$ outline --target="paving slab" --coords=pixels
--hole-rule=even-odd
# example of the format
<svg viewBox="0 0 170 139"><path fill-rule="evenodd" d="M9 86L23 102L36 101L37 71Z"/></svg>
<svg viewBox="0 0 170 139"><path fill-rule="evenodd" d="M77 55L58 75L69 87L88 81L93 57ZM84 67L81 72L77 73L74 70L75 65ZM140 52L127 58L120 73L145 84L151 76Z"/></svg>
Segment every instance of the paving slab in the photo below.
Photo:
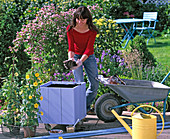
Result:
<svg viewBox="0 0 170 139"><path fill-rule="evenodd" d="M86 117L86 121L84 122L80 122L80 123L76 125L76 131L74 132L89 131L105 129L109 129L114 128L123 127L119 122L118 120L117 120L113 122L106 123L98 119L99 118L95 115L87 115ZM85 137L79 139L81 139L85 138L92 139L132 139L132 138L129 133L122 133L120 134L114 134L104 135ZM22 127L20 130L20 135L14 135L10 134L7 128L3 127L1 128L0 129L0 139L20 139L24 138L24 135ZM42 123L40 123L36 130L36 135L34 136L39 137L48 136L49 134L49 133L45 128L44 124ZM170 139L170 129L164 129L161 135L156 138L158 139ZM51 124L52 129L53 128L57 128L62 129L66 134L66 125L57 125ZM170 112L166 112L165 122L170 122ZM129 116L130 116L131 113L126 111L124 111L122 115ZM125 121L127 122L130 127L131 125L131 120L127 119ZM158 130L158 134L160 131L161 130Z"/></svg>

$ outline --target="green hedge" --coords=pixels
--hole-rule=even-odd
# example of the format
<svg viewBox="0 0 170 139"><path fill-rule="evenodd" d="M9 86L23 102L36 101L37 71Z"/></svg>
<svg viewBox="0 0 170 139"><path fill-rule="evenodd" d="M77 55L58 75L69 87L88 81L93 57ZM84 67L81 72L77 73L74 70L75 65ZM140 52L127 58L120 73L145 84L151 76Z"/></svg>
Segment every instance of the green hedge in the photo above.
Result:
<svg viewBox="0 0 170 139"><path fill-rule="evenodd" d="M12 58L12 53L10 51L9 47L13 47L13 45L12 41L16 38L16 34L18 29L16 25L13 21L13 20L8 14L1 12L0 17L0 51L1 58L0 61L0 78L8 75L8 73L7 71L9 70L10 66L12 63L11 56ZM28 55L25 53L23 51L24 48L23 48L15 54L17 55L19 62L17 63L17 67L20 69L21 73L25 73L30 67L30 64ZM1 81L0 83L0 88L1 86Z"/></svg>
<svg viewBox="0 0 170 139"><path fill-rule="evenodd" d="M0 77L6 76L7 74L7 72L6 72L10 63L11 63L11 60L5 60L6 57L10 57L11 55L11 53L8 47L11 46L13 46L12 40L13 42L13 40L16 36L17 28L15 23L13 23L13 21L11 17L6 14L1 12L0 15L0 47L1 45L0 50L0 56L1 54L0 63Z"/></svg>

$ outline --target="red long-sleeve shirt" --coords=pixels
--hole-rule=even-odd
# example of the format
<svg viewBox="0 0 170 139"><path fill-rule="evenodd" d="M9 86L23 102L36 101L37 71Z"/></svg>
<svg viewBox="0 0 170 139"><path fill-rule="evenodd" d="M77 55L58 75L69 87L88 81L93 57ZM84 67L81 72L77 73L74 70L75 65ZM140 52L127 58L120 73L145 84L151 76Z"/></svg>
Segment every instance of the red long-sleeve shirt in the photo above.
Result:
<svg viewBox="0 0 170 139"><path fill-rule="evenodd" d="M72 29L67 32L68 43L69 47L69 51L71 51L75 53L76 54L81 55L86 54L88 56L93 54L94 52L94 44L97 33L96 31L90 30L84 33L81 33L72 28ZM70 25L68 26L67 27L67 31L68 29Z"/></svg>

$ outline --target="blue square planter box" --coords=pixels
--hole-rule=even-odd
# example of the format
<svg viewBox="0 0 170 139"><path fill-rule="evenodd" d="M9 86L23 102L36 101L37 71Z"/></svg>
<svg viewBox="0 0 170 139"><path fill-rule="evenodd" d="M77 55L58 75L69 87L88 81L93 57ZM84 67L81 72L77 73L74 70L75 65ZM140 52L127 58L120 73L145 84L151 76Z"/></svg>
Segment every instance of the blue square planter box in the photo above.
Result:
<svg viewBox="0 0 170 139"><path fill-rule="evenodd" d="M42 111L44 113L41 117L40 123L57 124L66 124L73 125L79 118L79 120L83 119L86 115L86 83L84 82L78 83L74 82L60 81L50 81L40 86L40 90L42 97L43 95L43 100L38 102L40 102L40 111Z"/></svg>

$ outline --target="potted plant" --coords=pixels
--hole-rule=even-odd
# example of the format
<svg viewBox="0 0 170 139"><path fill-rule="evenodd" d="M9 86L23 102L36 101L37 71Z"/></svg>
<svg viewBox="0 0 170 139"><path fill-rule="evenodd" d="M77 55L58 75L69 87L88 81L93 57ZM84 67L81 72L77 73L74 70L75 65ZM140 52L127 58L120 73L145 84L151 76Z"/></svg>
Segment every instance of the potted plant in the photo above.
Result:
<svg viewBox="0 0 170 139"><path fill-rule="evenodd" d="M39 101L43 99L41 96L39 88L39 86L42 82L39 75L38 70L34 65L26 74L25 81L25 85L21 87L21 93L20 93L22 97L21 112L22 113L21 117L22 117L21 121L21 125L24 129L24 137L31 137L35 135L36 130L36 126L38 126L39 125L38 120L40 118L39 114L43 115L43 112L39 112L39 105L40 105Z"/></svg>
<svg viewBox="0 0 170 139"><path fill-rule="evenodd" d="M1 93L5 99L4 105L1 108L1 110L4 110L5 108L5 113L4 111L3 116L1 122L3 125L8 127L11 133L15 134L19 134L21 124L20 123L21 118L20 107L22 102L21 97L19 93L21 82L19 81L19 77L20 73L16 67L15 61L16 63L17 59L13 52L12 61L13 62L9 69L9 76L4 78L2 88Z"/></svg>

